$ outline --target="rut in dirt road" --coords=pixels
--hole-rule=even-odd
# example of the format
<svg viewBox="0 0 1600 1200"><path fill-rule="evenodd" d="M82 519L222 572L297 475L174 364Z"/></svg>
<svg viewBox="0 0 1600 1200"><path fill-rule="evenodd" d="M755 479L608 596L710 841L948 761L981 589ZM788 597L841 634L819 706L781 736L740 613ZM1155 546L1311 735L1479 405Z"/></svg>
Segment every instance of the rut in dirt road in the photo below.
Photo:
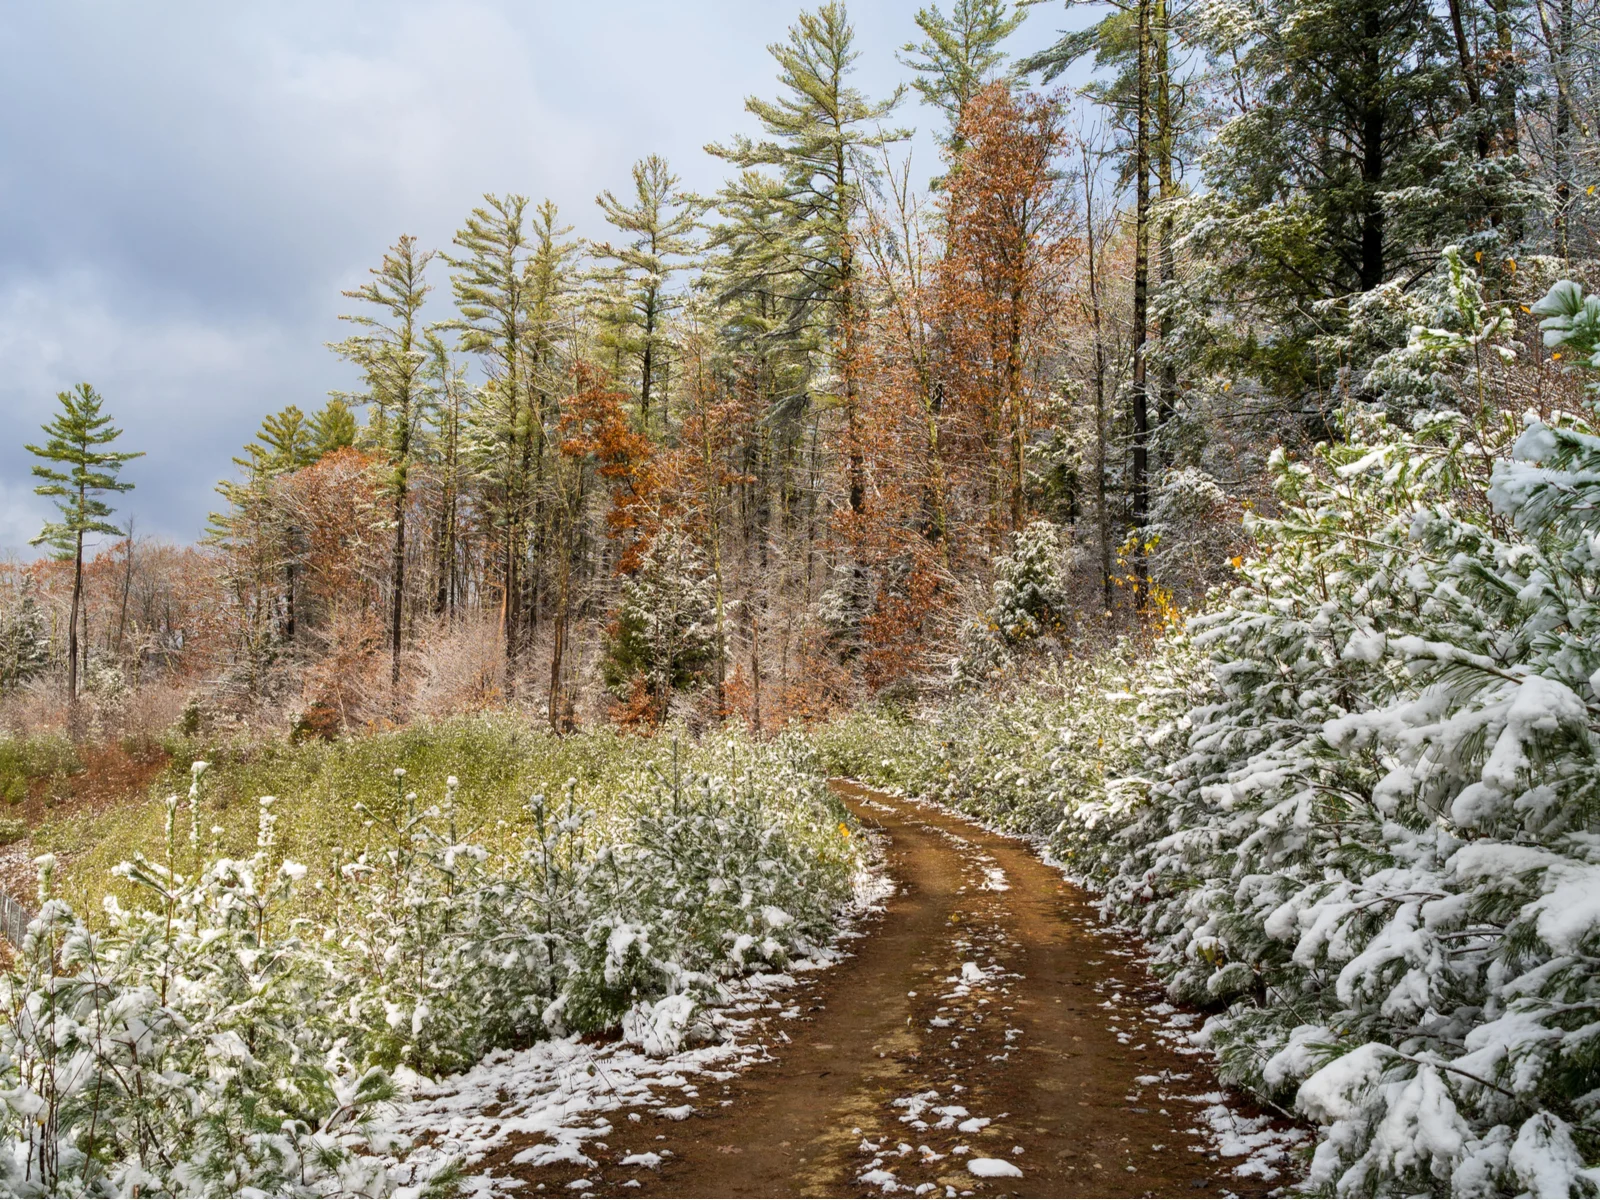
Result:
<svg viewBox="0 0 1600 1200"><path fill-rule="evenodd" d="M786 1000L791 1019L768 1029L769 1059L720 1082L700 1083L692 1118L668 1121L648 1108L617 1118L581 1182L584 1194L735 1196L934 1194L1068 1196L1249 1194L1287 1183L1286 1148L1295 1137L1222 1101L1199 1056L1181 1054L1154 1034L1161 1015L1173 1014L1134 960L1134 948L1101 925L1084 896L1023 846L933 808L841 783L836 786L853 812L887 838L886 865L897 889L851 959L802 983ZM530 1191L573 1188L571 1171L521 1170ZM1200 1130L1209 1123L1230 1133L1229 1159Z"/></svg>

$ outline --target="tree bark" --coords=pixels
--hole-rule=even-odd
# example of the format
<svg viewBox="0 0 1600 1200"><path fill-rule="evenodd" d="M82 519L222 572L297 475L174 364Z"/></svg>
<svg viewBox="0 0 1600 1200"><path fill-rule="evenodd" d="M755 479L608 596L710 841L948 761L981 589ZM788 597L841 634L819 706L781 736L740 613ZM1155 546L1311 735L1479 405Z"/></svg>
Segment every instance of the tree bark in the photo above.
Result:
<svg viewBox="0 0 1600 1200"><path fill-rule="evenodd" d="M1157 143L1156 170L1163 209L1159 230L1160 282L1163 291L1175 282L1175 223L1170 207L1177 195L1174 159L1175 135L1170 78L1170 57L1169 0L1156 0L1154 31ZM1176 368L1171 358L1172 318L1164 311L1159 319L1158 336L1163 358L1161 365L1156 420L1157 429L1165 426L1175 413L1177 390Z"/></svg>
<svg viewBox="0 0 1600 1200"><path fill-rule="evenodd" d="M393 702L398 707L398 695L401 673L405 571L405 547L407 490L408 480L403 456L409 451L407 446L399 451L402 457L396 468L394 511L394 537L391 554L391 584L392 590L390 620L391 658L391 687L394 691Z"/></svg>
<svg viewBox="0 0 1600 1200"><path fill-rule="evenodd" d="M1148 570L1143 534L1148 510L1148 448L1150 431L1146 353L1149 288L1150 198L1150 73L1151 11L1153 0L1140 0L1138 15L1137 112L1135 159L1136 208L1132 348L1132 460L1130 477L1135 597L1137 606L1142 610L1148 591Z"/></svg>
<svg viewBox="0 0 1600 1200"><path fill-rule="evenodd" d="M1386 116L1383 92L1385 66L1382 55L1381 34L1381 9L1375 0L1369 0L1364 9L1363 22L1366 92L1362 121L1362 176L1366 194L1361 233L1360 286L1362 291L1369 291L1382 284L1385 274L1385 219L1379 194L1385 168L1385 150L1384 143Z"/></svg>
<svg viewBox="0 0 1600 1200"><path fill-rule="evenodd" d="M1093 174L1090 168L1088 149L1083 147L1086 212L1088 284L1091 312L1094 371L1097 513L1099 547L1104 607L1108 616L1113 609L1114 593L1111 564L1110 523L1107 492L1106 396L1105 387L1106 362L1098 284L1093 198Z"/></svg>
<svg viewBox="0 0 1600 1200"><path fill-rule="evenodd" d="M81 531L75 535L75 549L73 587L70 604L68 633L67 694L69 714L69 729L73 737L79 736L78 721L78 693L79 617L82 594L83 535ZM79 508L81 512L84 504L84 490L80 487Z"/></svg>

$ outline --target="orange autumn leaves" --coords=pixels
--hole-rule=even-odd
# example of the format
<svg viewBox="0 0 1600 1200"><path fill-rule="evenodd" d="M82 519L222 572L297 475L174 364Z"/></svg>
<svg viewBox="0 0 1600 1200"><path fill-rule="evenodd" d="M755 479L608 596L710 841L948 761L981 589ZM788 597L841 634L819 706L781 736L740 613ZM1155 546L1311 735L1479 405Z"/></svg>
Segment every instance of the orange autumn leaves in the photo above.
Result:
<svg viewBox="0 0 1600 1200"><path fill-rule="evenodd" d="M876 274L871 283L888 301L876 308L859 340L869 360L857 372L868 383L861 437L871 483L862 513L842 512L836 524L858 558L873 568L876 587L861 629L869 685L884 688L903 676L939 669L935 650L948 642L958 575L983 566L1007 535L1025 526L1031 515L1029 458L1035 433L1044 422L1051 381L1039 369L1060 334L1081 246L1079 213L1060 165L1068 143L1059 104L1047 96L1018 96L998 82L971 99L959 125L961 151L944 183L936 245L918 244L906 196L896 193L901 212L877 212L867 229L884 244L867 256Z"/></svg>

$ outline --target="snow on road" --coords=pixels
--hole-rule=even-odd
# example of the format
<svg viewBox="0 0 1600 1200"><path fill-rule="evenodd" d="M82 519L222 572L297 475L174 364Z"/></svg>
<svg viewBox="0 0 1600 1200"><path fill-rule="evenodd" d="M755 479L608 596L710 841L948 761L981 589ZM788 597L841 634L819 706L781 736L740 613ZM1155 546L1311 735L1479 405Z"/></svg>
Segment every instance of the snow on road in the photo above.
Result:
<svg viewBox="0 0 1600 1200"><path fill-rule="evenodd" d="M906 1085L878 1117L845 1123L837 1151L760 1146L764 1118L736 1117L741 1094L736 1078L756 1066L779 1073L801 1047L849 1039L832 1004L804 1009L822 973L863 946L860 918L880 910L895 888L881 871L863 878L851 927L830 945L783 970L733 980L710 1017L713 1037L661 1057L636 1046L567 1036L519 1052L497 1052L472 1070L436 1084L419 1081L392 1125L418 1146L397 1165L414 1196L446 1163L457 1162L473 1195L532 1194L530 1187L574 1194L655 1193L717 1184L719 1163L754 1167L775 1153L836 1156L840 1181L872 1194L969 1195L1015 1180L1031 1192L1060 1178L1061 1131L1087 1117L1081 1170L1140 1177L1176 1156L1236 1188L1283 1187L1305 1133L1243 1110L1231 1095L1215 1090L1197 1044L1198 1017L1161 1001L1133 944L1086 929L1078 995L1099 997L1064 1017L1057 983L1044 993L1024 970L1039 927L1016 924L1025 889L1037 894L1049 869L948 829L950 819L938 807L864 796L856 807L908 819L950 849L939 861L956 864L932 942L917 944L909 982L900 984L916 1050L901 1060ZM1018 1112L1035 1105L1023 1083L1048 1059L1075 1056L1089 1020L1109 1048L1076 1060L1098 1075L1104 1092L1109 1053L1163 1064L1159 1071L1122 1074L1082 1117L1077 1107ZM821 1059L843 1081L885 1054ZM1122 1135L1097 1143L1085 1136L1090 1128ZM923 823L916 809L945 816Z"/></svg>

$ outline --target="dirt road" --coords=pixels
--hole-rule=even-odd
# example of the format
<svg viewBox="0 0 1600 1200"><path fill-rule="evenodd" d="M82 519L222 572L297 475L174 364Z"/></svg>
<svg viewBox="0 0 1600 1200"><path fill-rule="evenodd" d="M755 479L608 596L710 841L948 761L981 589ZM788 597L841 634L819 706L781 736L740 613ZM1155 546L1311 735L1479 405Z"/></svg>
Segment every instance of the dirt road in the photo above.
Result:
<svg viewBox="0 0 1600 1200"><path fill-rule="evenodd" d="M721 1083L702 1085L692 1118L674 1122L648 1110L619 1119L585 1184L595 1194L689 1196L958 1195L1088 1196L1260 1194L1288 1179L1235 1174L1244 1157L1223 1158L1199 1129L1220 1124L1239 1150L1271 1159L1282 1135L1236 1107L1225 1107L1199 1056L1180 1054L1154 1032L1173 1013L1134 960L1133 947L1100 925L1084 896L1020 844L934 809L841 783L840 793L863 821L887 835L887 868L898 889L852 959L804 982L786 1002L800 1014L771 1028L769 1060ZM571 1173L525 1172L529 1191L562 1191Z"/></svg>

